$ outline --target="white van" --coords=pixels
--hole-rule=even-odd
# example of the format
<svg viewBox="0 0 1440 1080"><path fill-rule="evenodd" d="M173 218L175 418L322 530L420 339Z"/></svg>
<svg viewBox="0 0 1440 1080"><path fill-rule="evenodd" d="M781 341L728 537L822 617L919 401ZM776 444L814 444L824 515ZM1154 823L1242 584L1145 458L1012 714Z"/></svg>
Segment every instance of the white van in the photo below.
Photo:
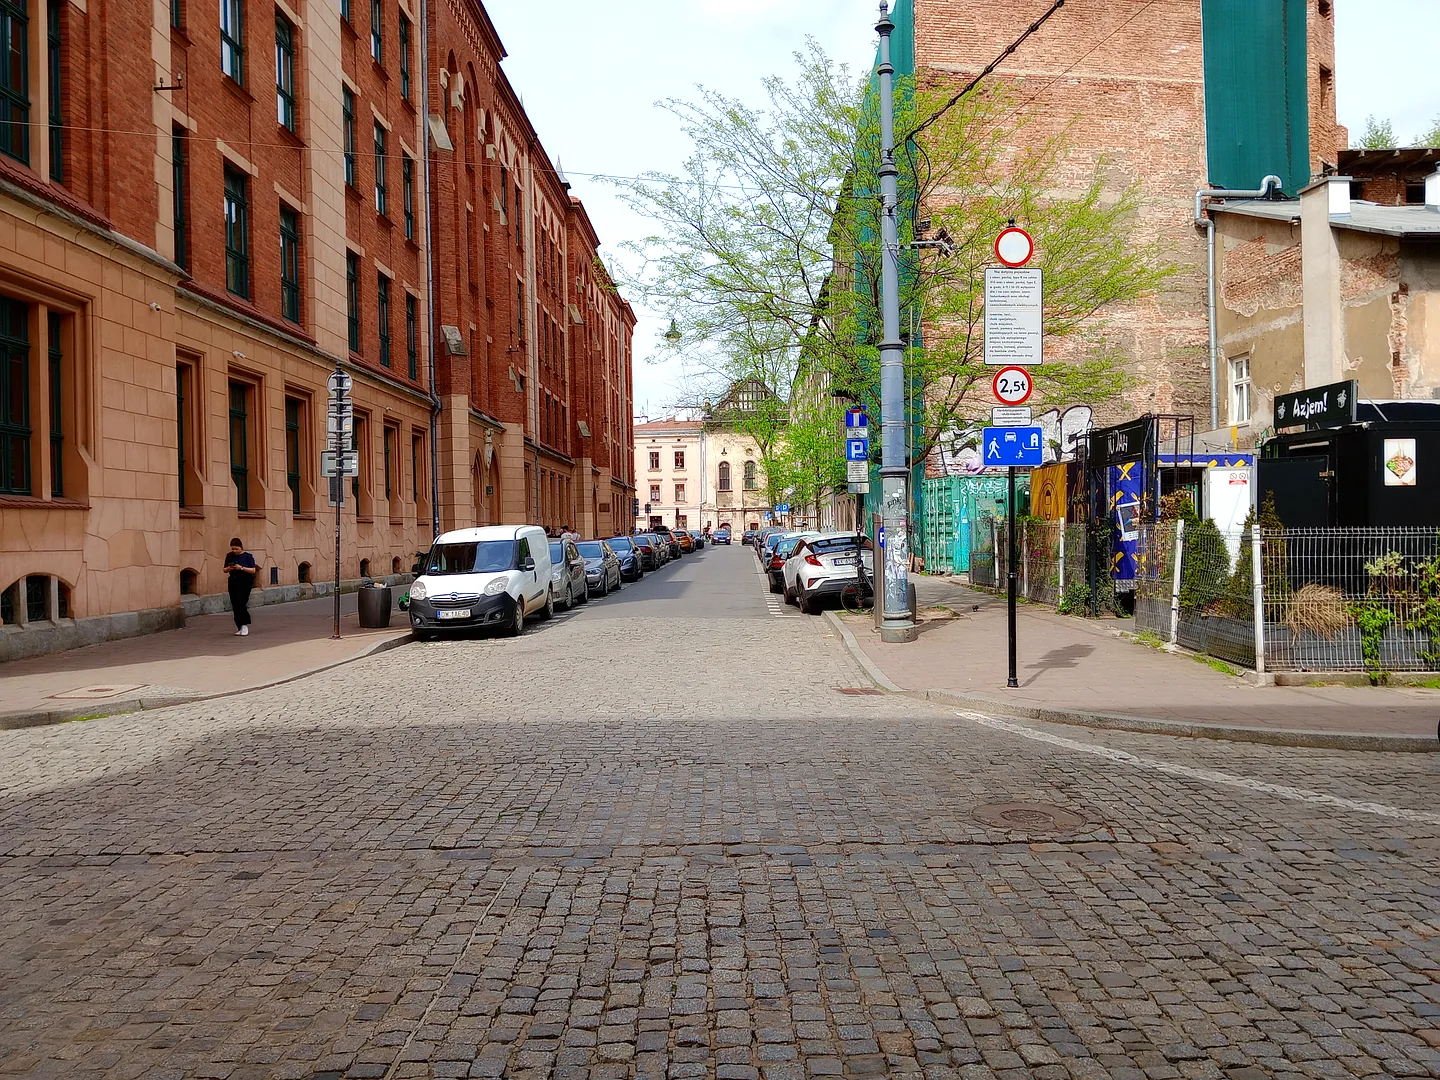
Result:
<svg viewBox="0 0 1440 1080"><path fill-rule="evenodd" d="M543 529L536 526L492 526L451 531L438 537L420 568L420 575L411 586L408 611L414 635L425 640L441 630L497 626L512 637L521 633L527 616L540 613L549 618L554 609L549 541Z"/></svg>

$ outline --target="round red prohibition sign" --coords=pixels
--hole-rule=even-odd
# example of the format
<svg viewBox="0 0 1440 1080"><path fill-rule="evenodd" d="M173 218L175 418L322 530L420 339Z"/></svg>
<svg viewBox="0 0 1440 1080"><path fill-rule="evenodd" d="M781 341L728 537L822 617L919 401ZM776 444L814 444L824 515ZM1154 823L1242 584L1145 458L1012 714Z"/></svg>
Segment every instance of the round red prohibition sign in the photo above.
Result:
<svg viewBox="0 0 1440 1080"><path fill-rule="evenodd" d="M1035 246L1032 237L1023 229L1012 226L1004 229L997 236L994 248L997 259L1007 267L1016 268L1024 266L1033 257Z"/></svg>
<svg viewBox="0 0 1440 1080"><path fill-rule="evenodd" d="M992 388L995 399L1003 405L1014 406L1022 405L1030 399L1034 389L1033 378L1025 368L1010 366L1002 369L995 374L992 384Z"/></svg>

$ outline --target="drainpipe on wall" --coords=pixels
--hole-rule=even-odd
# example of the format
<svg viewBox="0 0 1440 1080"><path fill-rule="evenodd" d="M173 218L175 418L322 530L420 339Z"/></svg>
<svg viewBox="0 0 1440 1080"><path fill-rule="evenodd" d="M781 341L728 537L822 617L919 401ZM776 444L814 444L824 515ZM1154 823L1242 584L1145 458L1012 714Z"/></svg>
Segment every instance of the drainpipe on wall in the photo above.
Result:
<svg viewBox="0 0 1440 1080"><path fill-rule="evenodd" d="M425 212L424 238L425 244L426 349L428 372L428 388L431 407L430 419L432 539L440 535L440 507L438 473L438 451L439 417L442 411L442 402L436 390L436 368L432 230L430 114L428 108L428 59L430 44L428 33L428 0L418 0L421 71L420 75L421 93L420 110L424 151L422 180Z"/></svg>
<svg viewBox="0 0 1440 1080"><path fill-rule="evenodd" d="M1207 232L1208 286L1207 295L1209 350L1210 402L1210 431L1219 428L1218 390L1218 370L1219 354L1217 320L1217 265L1214 220L1205 215L1204 199L1213 198L1236 198L1255 199L1266 198L1281 190L1282 182L1280 177L1272 174L1264 177L1258 190L1229 189L1201 189L1195 193L1194 224Z"/></svg>

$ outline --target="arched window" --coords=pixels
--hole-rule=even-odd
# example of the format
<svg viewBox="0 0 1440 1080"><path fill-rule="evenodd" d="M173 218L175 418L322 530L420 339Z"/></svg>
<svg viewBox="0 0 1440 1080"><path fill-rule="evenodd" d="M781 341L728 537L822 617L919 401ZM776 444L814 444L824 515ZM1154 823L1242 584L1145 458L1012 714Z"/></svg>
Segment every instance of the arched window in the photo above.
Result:
<svg viewBox="0 0 1440 1080"><path fill-rule="evenodd" d="M299 583L304 584L310 582L311 564L307 562L301 562L298 567L297 578Z"/></svg>
<svg viewBox="0 0 1440 1080"><path fill-rule="evenodd" d="M756 463L753 461L746 461L744 467L744 489L748 491L752 491L756 489L757 485L756 474Z"/></svg>
<svg viewBox="0 0 1440 1080"><path fill-rule="evenodd" d="M187 568L181 570L180 577L180 591L182 595L194 595L197 590L198 573L192 568Z"/></svg>
<svg viewBox="0 0 1440 1080"><path fill-rule="evenodd" d="M369 559L362 559L360 562L359 573L361 578L366 578L370 577L370 563Z"/></svg>
<svg viewBox="0 0 1440 1080"><path fill-rule="evenodd" d="M731 490L731 467L729 462L723 461L719 464L718 471L718 490L727 492Z"/></svg>
<svg viewBox="0 0 1440 1080"><path fill-rule="evenodd" d="M392 567L391 574L399 574L401 571L401 559L397 556L392 558Z"/></svg>

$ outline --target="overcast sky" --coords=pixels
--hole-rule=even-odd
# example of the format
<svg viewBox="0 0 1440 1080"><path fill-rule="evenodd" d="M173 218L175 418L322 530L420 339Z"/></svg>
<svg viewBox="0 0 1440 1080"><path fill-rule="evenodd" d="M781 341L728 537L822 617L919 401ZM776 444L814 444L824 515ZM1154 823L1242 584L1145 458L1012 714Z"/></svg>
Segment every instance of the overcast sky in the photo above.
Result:
<svg viewBox="0 0 1440 1080"><path fill-rule="evenodd" d="M552 159L557 157L600 232L604 253L613 254L620 241L641 238L651 230L615 198L612 188L592 174L633 175L652 169L677 172L690 147L670 117L653 104L666 97L692 98L696 83L758 102L761 78L794 70L789 56L813 35L830 55L862 72L873 61L877 0L634 0L625 4L578 0L491 0L485 5L509 54L504 66ZM1340 121L1358 135L1368 114L1391 118L1402 144L1411 140L1440 116L1440 83L1436 82L1434 46L1440 39L1440 0L1337 0L1337 96ZM680 391L672 352L659 346L664 325L637 306L641 319L634 337L636 411L655 417L666 413Z"/></svg>

